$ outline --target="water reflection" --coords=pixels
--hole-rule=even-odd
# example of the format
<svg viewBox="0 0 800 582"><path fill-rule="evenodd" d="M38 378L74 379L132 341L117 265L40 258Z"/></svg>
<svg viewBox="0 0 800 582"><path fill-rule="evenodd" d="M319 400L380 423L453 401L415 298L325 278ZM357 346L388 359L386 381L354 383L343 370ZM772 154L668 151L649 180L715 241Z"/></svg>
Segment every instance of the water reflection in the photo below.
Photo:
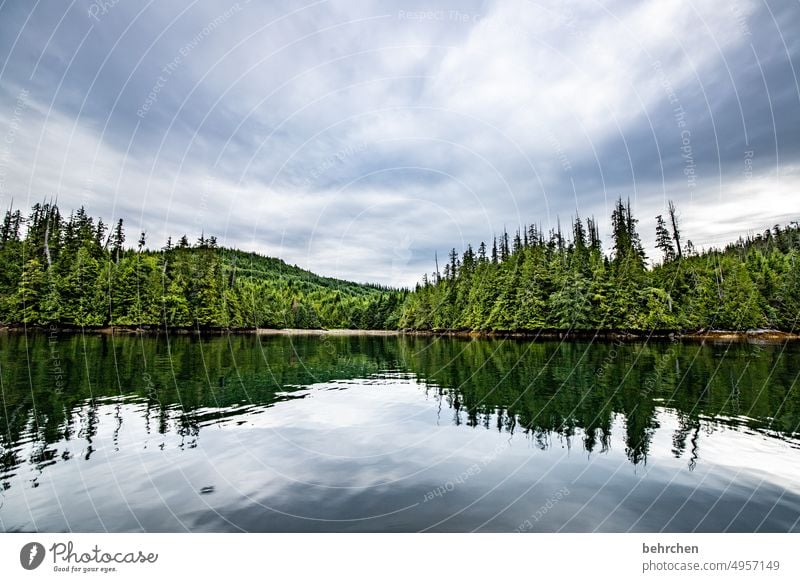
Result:
<svg viewBox="0 0 800 582"><path fill-rule="evenodd" d="M631 463L645 462L654 431L658 428L657 409L669 409L677 415L680 426L673 432L674 454L679 458L689 453L689 467L696 465L701 423L712 433L716 425L750 428L778 438L797 436L799 395L792 388L797 347L777 346L674 344L573 344L474 341L466 343L432 342L414 358L414 371L440 388L439 393L454 411L453 423L489 427L491 417L496 417L497 429L529 431L534 441L545 446L553 432L573 438L577 428L583 429L582 444L587 451L606 450L614 414L624 415L626 452Z"/></svg>
<svg viewBox="0 0 800 582"><path fill-rule="evenodd" d="M213 530L516 530L526 521L542 531L738 529L785 531L797 529L800 398L794 385L798 347L739 344L605 344L438 339L421 337L188 337L30 336L0 335L3 414L0 420L0 530ZM570 491L546 517L530 522L542 501L565 486ZM427 501L438 486L447 493ZM54 511L52 496L65 501ZM34 494L44 484L49 494Z"/></svg>

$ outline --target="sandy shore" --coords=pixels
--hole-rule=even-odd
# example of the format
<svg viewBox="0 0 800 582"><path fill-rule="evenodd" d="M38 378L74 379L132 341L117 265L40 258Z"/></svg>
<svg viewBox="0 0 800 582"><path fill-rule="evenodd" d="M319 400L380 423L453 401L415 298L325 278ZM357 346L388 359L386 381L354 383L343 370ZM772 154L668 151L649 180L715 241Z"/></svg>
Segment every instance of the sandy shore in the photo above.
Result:
<svg viewBox="0 0 800 582"><path fill-rule="evenodd" d="M344 336L395 336L400 335L404 332L397 330L368 330L346 329L277 329L259 328L251 331L257 335L263 335L267 336L272 335L321 335Z"/></svg>

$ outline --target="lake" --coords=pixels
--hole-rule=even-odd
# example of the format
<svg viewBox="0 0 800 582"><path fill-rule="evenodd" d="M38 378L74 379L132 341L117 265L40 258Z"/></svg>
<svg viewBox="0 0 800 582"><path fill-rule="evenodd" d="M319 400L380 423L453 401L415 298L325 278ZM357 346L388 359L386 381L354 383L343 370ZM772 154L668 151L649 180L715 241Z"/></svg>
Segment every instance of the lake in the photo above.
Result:
<svg viewBox="0 0 800 582"><path fill-rule="evenodd" d="M549 342L404 336L119 336L0 333L0 531L88 532L293 531L774 532L800 531L800 348L797 344Z"/></svg>

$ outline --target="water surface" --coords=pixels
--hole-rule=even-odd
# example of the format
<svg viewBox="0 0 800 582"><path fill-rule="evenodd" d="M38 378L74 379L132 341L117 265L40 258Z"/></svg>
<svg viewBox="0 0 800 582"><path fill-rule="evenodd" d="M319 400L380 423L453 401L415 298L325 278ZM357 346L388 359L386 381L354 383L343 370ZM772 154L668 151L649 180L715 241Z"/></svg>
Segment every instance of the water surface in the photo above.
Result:
<svg viewBox="0 0 800 582"><path fill-rule="evenodd" d="M796 384L800 351L797 345L536 342L407 337L118 337L87 335L0 334L0 531L647 531L800 531L800 395Z"/></svg>

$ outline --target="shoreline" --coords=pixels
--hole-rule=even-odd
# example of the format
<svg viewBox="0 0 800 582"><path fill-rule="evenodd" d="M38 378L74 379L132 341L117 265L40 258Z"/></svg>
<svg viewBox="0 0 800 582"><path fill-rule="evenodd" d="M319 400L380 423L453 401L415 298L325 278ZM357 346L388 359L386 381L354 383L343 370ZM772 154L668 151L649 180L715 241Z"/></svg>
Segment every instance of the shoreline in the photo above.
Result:
<svg viewBox="0 0 800 582"><path fill-rule="evenodd" d="M544 329L535 331L485 331L447 330L405 330L404 333L411 335L445 336L463 338L514 339L533 341L599 341L603 342L682 341L710 341L760 343L780 343L800 340L800 334L771 329L758 329L738 331L734 330L698 330L694 331L678 330L605 330L570 330Z"/></svg>
<svg viewBox="0 0 800 582"><path fill-rule="evenodd" d="M325 329L263 328L166 328L153 326L114 326L88 327L0 324L0 333L49 333L117 335L201 335L205 336L222 335L293 336L337 336L341 337L356 336L393 337L402 335L478 339L509 339L535 341L611 341L630 342L653 341L708 341L763 343L778 343L800 340L800 334L771 329L738 330L698 330L694 331L678 330L572 330L544 329L533 331L481 331L459 330L415 330Z"/></svg>
<svg viewBox="0 0 800 582"><path fill-rule="evenodd" d="M391 336L400 335L404 332L397 330L337 329L261 328L187 328L181 327L167 328L155 326L111 326L85 327L54 325L33 325L1 324L0 333L12 333L23 334L27 332L34 333L92 334L107 335L144 335L155 336L163 334L182 335L245 335L274 336L283 335L292 336L309 335L320 336L325 335L348 336L352 335L373 336Z"/></svg>

